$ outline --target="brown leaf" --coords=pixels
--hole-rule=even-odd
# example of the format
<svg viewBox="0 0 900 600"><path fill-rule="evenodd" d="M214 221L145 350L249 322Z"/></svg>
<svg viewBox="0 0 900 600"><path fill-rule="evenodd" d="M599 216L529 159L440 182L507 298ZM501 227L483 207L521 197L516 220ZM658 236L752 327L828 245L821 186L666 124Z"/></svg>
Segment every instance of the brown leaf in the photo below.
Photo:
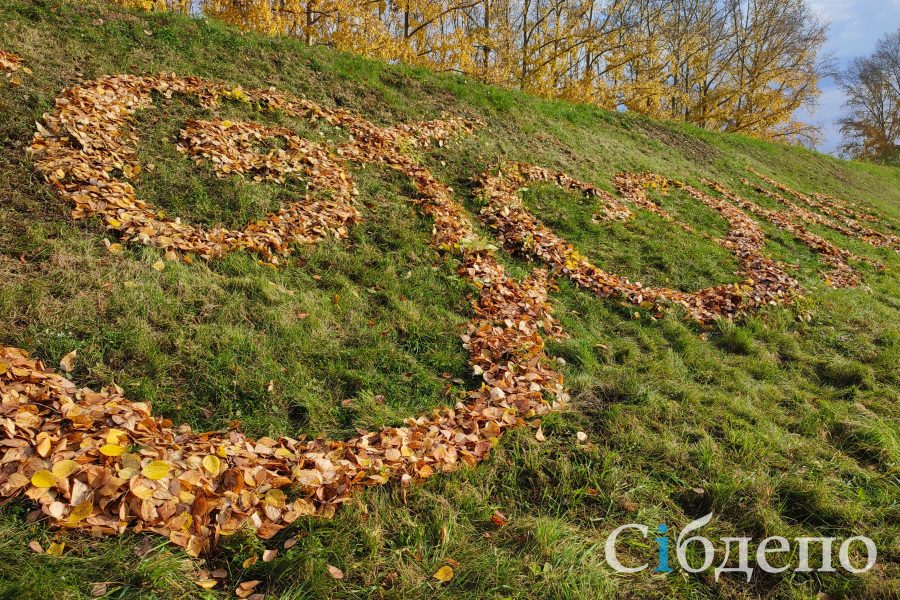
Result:
<svg viewBox="0 0 900 600"><path fill-rule="evenodd" d="M328 564L327 569L329 574L335 579L340 580L344 578L344 574L343 571L336 567Z"/></svg>
<svg viewBox="0 0 900 600"><path fill-rule="evenodd" d="M61 359L59 364L61 369L66 372L70 372L73 370L75 361L77 356L77 349L68 353Z"/></svg>

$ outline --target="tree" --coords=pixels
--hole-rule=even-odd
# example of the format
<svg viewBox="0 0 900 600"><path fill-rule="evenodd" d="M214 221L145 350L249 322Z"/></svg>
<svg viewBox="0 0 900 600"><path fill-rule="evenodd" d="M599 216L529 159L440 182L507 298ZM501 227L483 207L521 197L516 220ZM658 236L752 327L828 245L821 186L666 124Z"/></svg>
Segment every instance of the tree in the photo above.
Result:
<svg viewBox="0 0 900 600"><path fill-rule="evenodd" d="M844 105L848 115L838 121L844 140L841 150L847 156L879 162L900 162L900 27L896 32L888 34L877 43L875 51L871 56L854 59L839 80L847 99Z"/></svg>
<svg viewBox="0 0 900 600"><path fill-rule="evenodd" d="M682 120L710 129L738 132L769 139L801 139L815 132L791 119L796 110L815 101L822 64L818 56L826 31L809 8L809 0L115 0L130 5L204 13L248 30L301 37L308 45L324 45L383 60L398 61L466 75L503 86L514 87L542 96L596 104L611 110L625 109L658 118Z"/></svg>

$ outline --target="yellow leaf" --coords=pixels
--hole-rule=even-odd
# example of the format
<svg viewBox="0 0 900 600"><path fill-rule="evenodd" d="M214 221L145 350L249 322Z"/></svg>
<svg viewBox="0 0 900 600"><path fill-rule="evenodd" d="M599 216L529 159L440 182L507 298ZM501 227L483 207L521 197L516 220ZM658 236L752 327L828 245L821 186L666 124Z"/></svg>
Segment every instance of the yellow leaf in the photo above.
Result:
<svg viewBox="0 0 900 600"><path fill-rule="evenodd" d="M286 494L281 490L276 488L270 490L266 493L265 500L268 505L278 508L284 508L286 500Z"/></svg>
<svg viewBox="0 0 900 600"><path fill-rule="evenodd" d="M119 429L112 428L108 430L106 437L106 442L109 444L118 444L120 440L126 436L125 432Z"/></svg>
<svg viewBox="0 0 900 600"><path fill-rule="evenodd" d="M57 477L51 472L45 469L36 472L32 475L31 480L32 485L39 488L48 488L54 485L57 481Z"/></svg>
<svg viewBox="0 0 900 600"><path fill-rule="evenodd" d="M52 474L59 479L66 478L78 469L78 463L72 460L63 460L56 463L52 466Z"/></svg>
<svg viewBox="0 0 900 600"><path fill-rule="evenodd" d="M72 510L68 517L68 521L74 524L76 524L82 520L90 516L93 510L93 505L89 500L81 503Z"/></svg>
<svg viewBox="0 0 900 600"><path fill-rule="evenodd" d="M196 584L202 588L207 590L211 589L216 586L218 582L213 579L204 579L202 580L196 580Z"/></svg>
<svg viewBox="0 0 900 600"><path fill-rule="evenodd" d="M8 371L9 367L7 363L3 361L0 361L0 376Z"/></svg>
<svg viewBox="0 0 900 600"><path fill-rule="evenodd" d="M123 246L118 243L114 243L109 245L107 249L110 254L117 255L121 255L123 251Z"/></svg>
<svg viewBox="0 0 900 600"><path fill-rule="evenodd" d="M165 268L165 264L163 261L159 260L152 265L153 269L159 272L163 271Z"/></svg>
<svg viewBox="0 0 900 600"><path fill-rule="evenodd" d="M114 444L106 444L101 446L99 450L102 455L115 457L121 455L126 452L126 448L120 445Z"/></svg>
<svg viewBox="0 0 900 600"><path fill-rule="evenodd" d="M212 475L217 475L221 467L221 463L219 458L214 455L208 455L203 458L202 463L203 467Z"/></svg>
<svg viewBox="0 0 900 600"><path fill-rule="evenodd" d="M168 462L160 460L156 460L151 462L141 470L141 474L145 477L152 480L159 480L168 476L171 468L171 466Z"/></svg>
<svg viewBox="0 0 900 600"><path fill-rule="evenodd" d="M139 485L133 489L132 492L135 496L143 500L149 500L153 495L153 490L143 485Z"/></svg>
<svg viewBox="0 0 900 600"><path fill-rule="evenodd" d="M116 219L111 218L107 218L107 223L111 228L118 229L122 226L122 223Z"/></svg>
<svg viewBox="0 0 900 600"><path fill-rule="evenodd" d="M447 582L454 578L454 571L452 567L446 565L439 568L433 577L439 581L443 582Z"/></svg>
<svg viewBox="0 0 900 600"><path fill-rule="evenodd" d="M46 554L56 556L62 556L65 546L65 542L52 542L48 547Z"/></svg>

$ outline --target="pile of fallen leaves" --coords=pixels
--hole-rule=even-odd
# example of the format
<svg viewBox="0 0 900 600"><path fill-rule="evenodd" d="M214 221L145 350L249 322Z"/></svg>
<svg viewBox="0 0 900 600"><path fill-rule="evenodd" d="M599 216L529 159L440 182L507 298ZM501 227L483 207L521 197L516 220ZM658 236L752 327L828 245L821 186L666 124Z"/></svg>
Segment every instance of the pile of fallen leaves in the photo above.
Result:
<svg viewBox="0 0 900 600"><path fill-rule="evenodd" d="M612 195L590 183L575 179L565 173L526 163L516 163L516 168L524 180L535 182L542 182L551 183L565 190L578 192L588 198L594 198L600 201L599 212L594 215L594 220L613 221L627 221L633 216L628 207Z"/></svg>
<svg viewBox="0 0 900 600"><path fill-rule="evenodd" d="M240 231L195 226L169 216L138 197L131 182L141 175L133 124L135 112L152 108L154 91L168 98L176 94L196 96L204 107L214 107L226 99L285 114L347 128L352 141L336 152L352 158L358 151L357 145L375 144L379 149L395 151L402 144L417 145L432 139L441 139L472 126L461 120L435 121L412 126L381 129L343 110L324 108L310 101L270 90L248 90L205 79L164 74L156 77L123 75L105 77L67 89L56 102L56 111L45 114L31 145L36 168L74 206L73 217L101 216L109 229L119 231L125 241L134 240L160 247L171 261L181 254L196 254L208 259L242 249L258 252L268 261L277 264L279 255L289 255L293 243L313 243L329 236L346 237L348 226L360 217L351 202L356 192L347 174L323 147L305 140L285 129L253 124L232 124L226 121L192 121L181 134L179 149L208 160L220 175L234 173L278 181L301 171L308 179L310 192L304 197ZM271 138L283 138L289 148L261 152L259 143Z"/></svg>
<svg viewBox="0 0 900 600"><path fill-rule="evenodd" d="M305 175L308 192L304 198L290 204L262 222L251 224L245 231L229 234L238 245L272 256L270 249L283 253L287 249L278 242L289 240L295 243L311 244L328 237L345 238L352 224L361 220L361 215L352 202L357 192L343 164L333 159L321 145L305 140L286 128L220 120L191 120L181 132L177 148L200 163L208 161L218 176L225 177L237 174L251 176L254 181L266 180L283 183L286 177L301 173ZM259 149L262 142L276 138L284 141L286 148L273 148L262 154Z"/></svg>
<svg viewBox="0 0 900 600"><path fill-rule="evenodd" d="M710 180L703 180L704 185L708 186L727 199L743 209L770 222L779 228L790 233L797 239L816 252L824 263L831 267L831 271L820 274L828 286L837 288L858 286L861 280L858 272L849 264L850 260L865 261L868 260L840 247L810 231L803 224L803 219L798 218L795 211L782 211L769 209L735 194L720 184Z"/></svg>
<svg viewBox="0 0 900 600"><path fill-rule="evenodd" d="M843 202L825 195L819 194L815 197L808 196L755 171L751 170L752 173L768 184L821 211L821 213L812 211L798 205L776 192L755 184L746 179L741 180L745 185L787 207L794 217L808 222L824 226L849 237L860 240L875 247L885 247L900 252L900 237L875 230L858 222L856 218L872 221L869 216L852 209Z"/></svg>
<svg viewBox="0 0 900 600"><path fill-rule="evenodd" d="M294 439L290 437L251 439L236 430L198 433L154 415L149 404L127 400L117 385L98 391L81 389L20 349L0 348L0 498L24 495L40 505L30 518L45 518L57 527L85 529L97 534L114 534L129 529L159 533L195 555L208 549L222 536L247 528L267 539L304 514L329 516L355 489L395 481L405 484L482 461L505 430L549 410L553 404L567 400L560 376L549 367L540 330L561 336L547 300L547 274L539 270L520 282L508 277L489 246L477 240L473 226L448 189L403 150L471 130L472 125L456 119L381 129L345 111L330 110L271 91L239 94L262 105L349 128L353 140L335 152L343 160L381 163L408 175L418 188L420 208L434 219L433 243L461 259L460 271L480 292L464 342L482 386L470 393L467 402L344 441ZM206 104L233 91L220 84L195 79L122 77L105 78L70 90L58 103L57 115L48 117L34 141L40 169L81 212L77 215L100 214L129 238L210 257L236 246L240 237L187 230L174 221L150 217L152 210L135 198L130 184L117 180L114 173L135 176L134 148L125 143L121 128L136 108L149 102L148 91L196 93ZM320 149L283 131L252 124L192 121L181 134L184 151L211 162L216 171L280 178L299 170L324 169L312 182L332 182L331 191L349 199L351 187L343 169L325 172L333 163ZM255 143L269 136L283 137L289 144L284 154L254 152ZM284 250L279 241L268 248Z"/></svg>
<svg viewBox="0 0 900 600"><path fill-rule="evenodd" d="M32 72L28 68L24 66L21 59L18 55L0 50L0 69L5 75L11 85L16 86L21 85L21 80L15 73L20 70L26 73Z"/></svg>
<svg viewBox="0 0 900 600"><path fill-rule="evenodd" d="M18 71L22 68L22 63L21 58L17 55L6 51L0 50L0 70L10 73Z"/></svg>
<svg viewBox="0 0 900 600"><path fill-rule="evenodd" d="M530 181L556 181L555 177L546 177L543 171L528 165L504 163L498 173L488 171L482 177L481 195L486 204L481 213L482 218L506 246L522 253L537 257L578 284L602 297L615 297L631 303L660 311L665 303L682 306L692 318L700 322L708 322L720 317L733 317L765 305L788 302L799 290L797 282L785 273L781 265L761 254L765 238L759 226L740 210L728 203L680 182L668 180L652 174L622 174L616 177L617 187L624 198L638 206L654 212L670 220L674 218L648 198L646 190L649 186L665 189L669 184L681 188L694 198L717 212L729 222L731 228L726 238L715 241L734 253L740 264L739 276L743 279L740 283L716 286L692 292L663 288L646 287L625 277L607 272L594 265L571 245L543 224L526 209L519 196L522 187Z"/></svg>

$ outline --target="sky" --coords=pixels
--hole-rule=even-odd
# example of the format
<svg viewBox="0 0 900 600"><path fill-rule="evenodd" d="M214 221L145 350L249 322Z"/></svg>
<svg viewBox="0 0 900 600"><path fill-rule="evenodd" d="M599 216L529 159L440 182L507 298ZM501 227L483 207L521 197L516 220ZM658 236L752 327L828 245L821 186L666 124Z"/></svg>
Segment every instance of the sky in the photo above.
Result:
<svg viewBox="0 0 900 600"><path fill-rule="evenodd" d="M843 70L852 58L871 54L879 37L900 27L900 0L809 0L810 4L820 17L831 23L823 51L832 55L839 70ZM812 114L805 110L796 115L799 120L822 126L823 139L818 149L825 152L835 152L842 138L834 122L842 116L844 98L840 89L831 78L820 82L822 93Z"/></svg>

